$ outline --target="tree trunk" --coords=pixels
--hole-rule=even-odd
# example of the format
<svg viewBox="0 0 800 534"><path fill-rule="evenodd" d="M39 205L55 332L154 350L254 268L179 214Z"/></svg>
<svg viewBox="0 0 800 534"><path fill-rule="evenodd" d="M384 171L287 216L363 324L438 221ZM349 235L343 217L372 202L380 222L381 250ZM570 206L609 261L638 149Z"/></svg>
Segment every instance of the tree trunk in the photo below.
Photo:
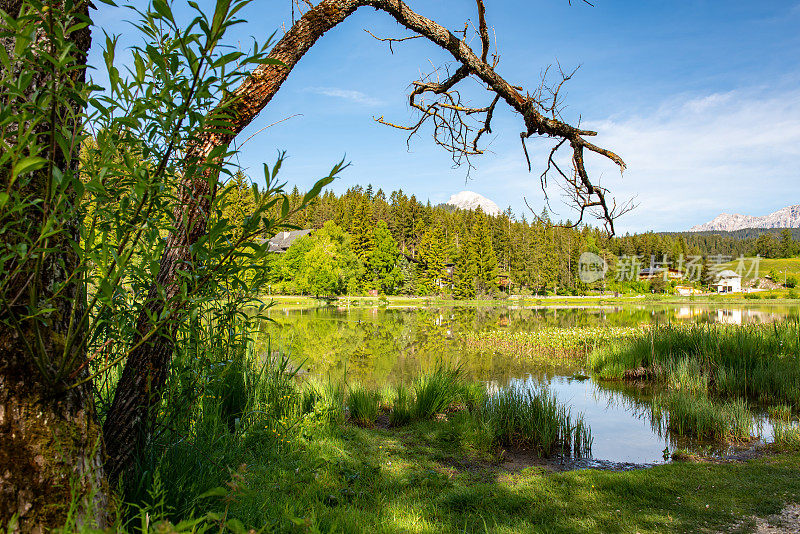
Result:
<svg viewBox="0 0 800 534"><path fill-rule="evenodd" d="M40 380L40 373L31 362L30 355L19 349L20 342L6 328L0 331L0 345L3 349L0 364L0 495L0 524L7 523L16 515L20 532L44 532L64 524L70 506L75 505L74 512L77 523L105 527L110 492L103 472L101 430L94 411L92 393L88 385L54 396L52 387Z"/></svg>
<svg viewBox="0 0 800 534"><path fill-rule="evenodd" d="M600 195L604 209L603 190L593 187L583 169L582 149L585 147L610 159L624 168L624 163L617 155L585 141L581 136L594 134L541 114L531 97L502 78L486 60L489 42L488 33L482 36L484 50L479 58L464 41L439 24L418 14L400 0L323 0L303 15L280 40L269 54L269 58L280 60L284 65L263 64L256 68L225 104L230 133L201 133L196 144L188 149L186 169L197 168L197 162L204 163L215 148L228 146L235 136L244 129L273 98L294 67L319 38L361 7L371 7L385 12L403 26L450 53L462 65L449 80L441 84L426 83L427 89L440 94L468 76L475 76L501 99L522 116L526 130L521 136L544 135L568 140L575 151L575 163L588 194ZM135 349L128 358L104 427L108 459L106 467L112 477L118 476L129 464L140 438L147 433L147 415L160 398L173 352L174 326L168 326ZM187 172L180 188L180 198L175 211L176 229L169 237L161 261L157 283L150 289L145 309L158 318L168 308L181 305L174 297L178 292L180 279L177 273L191 263L190 249L205 232L214 192L208 186L217 178L202 172ZM136 345L149 332L151 325L147 313L142 312L137 325L140 339L135 340ZM485 33L483 0L477 0L482 29ZM160 287L166 291L167 299L158 298Z"/></svg>
<svg viewBox="0 0 800 534"><path fill-rule="evenodd" d="M173 354L174 322L170 322L162 331L134 349L128 357L103 429L107 454L106 468L113 481L127 468L135 452L148 432L148 420L151 409L159 402ZM347 0L322 3L334 6L329 9L315 8L304 15L276 45L268 57L284 62L285 66L262 65L235 92L236 103L228 111L231 115L230 136L217 133L201 136L188 152L186 168L203 168L212 150L220 146L226 146L264 108L287 78L292 68L321 36L352 13L363 1ZM138 342L153 328L149 317L160 317L168 307L181 305L175 297L180 289L178 272L191 263L190 249L205 232L213 195L207 173L214 173L213 166L204 172L186 172L184 182L180 184L180 198L175 210L176 230L170 234L162 256L156 282L150 289L145 307L137 322ZM164 288L166 298L159 297L159 288Z"/></svg>
<svg viewBox="0 0 800 534"><path fill-rule="evenodd" d="M80 378L81 353L73 352L76 362L56 372L64 350L71 312L83 308L84 286L80 276L70 278L78 263L75 245L79 227L68 202L63 213L56 214L66 229L51 237L38 253L42 258L35 278L34 259L23 265L19 275L11 278L0 309L0 457L0 524L17 524L11 531L42 532L64 525L69 514L80 525L106 527L108 491L102 464L102 433L95 414L91 384L67 389L69 379ZM54 79L51 64L44 60L34 66L21 60L12 64L13 72L2 73L12 79L24 71L34 76L25 95L17 99L2 94L3 105L19 110L32 108L28 99L37 98ZM22 231L4 233L5 245L10 248L16 243L35 243L45 218L46 202L27 204L19 221L3 216L2 226ZM49 10L40 14L34 39L30 45L32 52L50 49L47 28L51 12L61 21L70 20L70 24L88 20L88 2L76 2L72 7L64 1L50 3ZM11 188L30 198L45 199L53 177L46 167L33 173L30 180L17 180ZM91 40L89 27L71 32L69 39L76 47L74 61L83 66ZM34 133L45 138L51 130L50 118L69 116L62 107L42 111ZM41 155L62 171L77 170L76 160L67 161L62 152L52 147ZM60 74L62 82L78 88L84 81L84 68ZM0 0L0 9L18 19L24 2L20 0ZM15 39L11 36L0 39L0 43L14 62ZM9 168L0 168L0 189L8 191L10 176ZM82 104L74 101L62 105L71 107L71 113L80 113ZM52 309L35 319L29 319L30 312ZM5 141L13 144L21 141L7 131ZM77 352L85 346L78 332ZM79 125L73 123L64 124L78 132ZM33 352L34 338L38 340L39 349Z"/></svg>

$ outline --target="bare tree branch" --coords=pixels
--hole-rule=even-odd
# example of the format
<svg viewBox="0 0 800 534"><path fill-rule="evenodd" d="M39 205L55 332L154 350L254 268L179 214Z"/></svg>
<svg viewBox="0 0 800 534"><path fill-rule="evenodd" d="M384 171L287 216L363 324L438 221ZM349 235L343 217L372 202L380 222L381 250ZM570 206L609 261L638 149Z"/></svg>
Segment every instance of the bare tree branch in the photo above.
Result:
<svg viewBox="0 0 800 534"><path fill-rule="evenodd" d="M383 42L387 42L391 53L393 53L392 43L399 42L404 42L410 40L421 38L423 36L417 35L409 36L401 38L382 38L377 36L367 29L364 29L364 31L377 40Z"/></svg>
<svg viewBox="0 0 800 534"><path fill-rule="evenodd" d="M556 138L559 147L569 144L575 173L569 177L559 170L563 185L575 191L571 197L583 214L588 210L604 218L612 233L614 216L620 214L616 205L608 200L607 190L592 184L585 167L584 149L613 161L623 171L626 165L617 154L586 141L584 137L596 134L571 125L560 118L560 91L567 75L546 94L540 85L532 94L508 82L496 72L498 56L489 65L489 41L483 0L477 0L480 57L467 44L468 22L461 39L439 24L417 13L400 0L323 0L315 5L303 0L307 9L303 12L300 0L292 0L302 14L269 53L269 62L262 64L215 110L208 130L199 132L194 143L188 148L175 211L175 228L167 240L155 284L150 290L137 325L138 335L127 361L105 424L109 472L118 474L131 460L137 435L142 433L148 411L158 400L173 353L172 337L166 326L156 333L150 332L150 316L157 317L174 312L164 308L175 305L173 297L180 289L181 270L192 261L192 249L205 233L215 193L214 184L231 142L269 103L302 57L326 32L340 23L361 7L372 7L387 14L404 27L451 54L458 68L443 81L435 80L438 70L412 84L408 103L422 115L416 125L399 127L413 135L427 122L431 122L436 143L452 153L454 164L470 163L469 157L483 152L477 145L482 136L491 131L491 118L501 100L522 117L524 128L520 135L524 148L526 138L535 137ZM470 77L482 84L490 95L488 105L472 106L463 100L456 86ZM217 126L222 119L228 123L227 130ZM382 117L378 121L391 126L396 126ZM141 388L142 380L147 380L148 388ZM556 161L552 151L548 163ZM525 147L526 160L531 163Z"/></svg>

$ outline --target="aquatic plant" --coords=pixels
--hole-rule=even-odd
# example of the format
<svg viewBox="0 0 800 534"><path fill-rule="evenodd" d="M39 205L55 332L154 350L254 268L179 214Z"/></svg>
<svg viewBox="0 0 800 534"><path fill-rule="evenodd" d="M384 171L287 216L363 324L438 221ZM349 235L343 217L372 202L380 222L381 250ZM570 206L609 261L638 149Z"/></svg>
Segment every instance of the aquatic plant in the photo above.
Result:
<svg viewBox="0 0 800 534"><path fill-rule="evenodd" d="M773 446L779 450L790 451L796 451L800 450L800 427L797 422L783 421L774 421L772 426L773 434Z"/></svg>
<svg viewBox="0 0 800 534"><path fill-rule="evenodd" d="M547 327L531 331L511 332L500 330L470 332L465 335L464 340L466 350L482 352L491 352L521 358L548 359L581 356L588 352L613 340L628 339L640 334L644 331L643 327L617 327L596 326L592 327L564 328Z"/></svg>
<svg viewBox="0 0 800 534"><path fill-rule="evenodd" d="M800 326L796 320L771 324L739 326L735 325L667 325L655 327L623 341L616 341L595 350L588 356L587 363L597 377L603 379L644 379L665 382L674 387L694 391L705 389L711 394L732 397L742 396L763 402L788 404L800 409Z"/></svg>
<svg viewBox="0 0 800 534"><path fill-rule="evenodd" d="M727 402L715 403L705 396L678 391L654 397L652 405L653 418L656 423L666 422L666 427L677 435L709 440L730 441L746 441L752 437L753 417L745 400L738 399Z"/></svg>
<svg viewBox="0 0 800 534"><path fill-rule="evenodd" d="M569 455L582 456L590 452L592 442L591 431L581 415L573 419L570 410L556 399L546 388L533 388L522 384L503 388L487 399L482 411L483 422L489 428L493 442L506 446L529 446L542 455L548 456L558 453Z"/></svg>

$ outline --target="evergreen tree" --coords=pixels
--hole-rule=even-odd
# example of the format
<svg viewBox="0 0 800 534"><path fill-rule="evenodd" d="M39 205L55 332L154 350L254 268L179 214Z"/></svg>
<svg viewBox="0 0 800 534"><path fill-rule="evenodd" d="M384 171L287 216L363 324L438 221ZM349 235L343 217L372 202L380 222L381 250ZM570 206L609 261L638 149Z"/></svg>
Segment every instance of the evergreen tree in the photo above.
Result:
<svg viewBox="0 0 800 534"><path fill-rule="evenodd" d="M464 238L454 266L453 277L453 296L457 299L470 299L475 297L476 278L477 270L477 259L472 241Z"/></svg>
<svg viewBox="0 0 800 534"><path fill-rule="evenodd" d="M791 231L788 229L782 229L780 236L780 243L779 245L780 257L785 258L791 258L793 255L794 257L795 249L794 243Z"/></svg>
<svg viewBox="0 0 800 534"><path fill-rule="evenodd" d="M419 263L417 281L417 292L421 295L432 295L440 292L445 282L445 268L448 261L446 250L444 232L440 226L434 226L424 233L418 249L418 257Z"/></svg>
<svg viewBox="0 0 800 534"><path fill-rule="evenodd" d="M403 284L403 273L398 264L399 248L391 234L385 221L380 221L373 230L372 235L373 247L367 260L367 276L370 280L372 287L378 289L383 293L389 295L395 294Z"/></svg>
<svg viewBox="0 0 800 534"><path fill-rule="evenodd" d="M497 288L498 284L498 261L492 243L492 229L488 217L484 216L480 208L477 209L477 227L475 232L473 233L471 247L474 251L476 259L475 280L475 288L476 294L483 295L493 295Z"/></svg>

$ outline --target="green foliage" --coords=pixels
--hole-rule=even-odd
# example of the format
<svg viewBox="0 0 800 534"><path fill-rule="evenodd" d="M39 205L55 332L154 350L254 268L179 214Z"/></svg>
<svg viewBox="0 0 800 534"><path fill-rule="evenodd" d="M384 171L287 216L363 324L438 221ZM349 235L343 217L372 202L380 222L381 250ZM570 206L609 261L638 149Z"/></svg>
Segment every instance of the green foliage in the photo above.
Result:
<svg viewBox="0 0 800 534"><path fill-rule="evenodd" d="M28 339L28 332L49 330L56 319L66 324L53 351L40 342L28 346L46 382L54 383L75 377L77 366L87 368L86 354L104 354L87 366L93 371L114 374L138 341L165 330L180 330L198 306L232 292L244 299L261 294L259 270L251 268L264 260L267 248L256 239L286 226L292 214L307 207L314 194L295 207L275 213L285 194L277 178L282 156L273 168L265 167L265 187L247 187L243 176L227 165L223 146L203 161L186 160L200 131L225 129L231 101L222 99L248 75L253 64L264 62L269 42L244 52L230 50L224 36L243 20L236 15L248 1L218 1L211 16L192 6L192 22L184 27L175 21L170 4L158 1L145 10L127 6L144 41L130 49L130 69L119 68L116 37L107 36L101 52L109 84L104 89L76 78L82 56L67 37L84 23L67 29L69 18L50 20L46 55L36 47L17 47L17 57L5 58L31 73L22 77L3 67L2 94L17 101L15 114L0 114L0 130L20 132L0 157L4 192L0 209L0 232L14 239L3 239L0 266L0 299L6 306L1 321ZM181 181L198 177L218 192L211 205L210 224L192 249L193 261L180 265L170 288L155 283L170 233L180 225L174 217L182 192ZM42 18L28 9L10 26L23 41L31 36ZM43 98L26 99L43 60L54 79L37 89ZM45 276L30 276L59 264L60 278L44 289ZM154 300L160 300L168 312L158 315L148 314ZM315 185L317 191L329 183L341 167ZM72 308L69 300L80 297L81 305Z"/></svg>
<svg viewBox="0 0 800 534"><path fill-rule="evenodd" d="M399 251L397 243L392 236L385 221L380 221L373 227L371 241L373 246L367 258L366 267L367 278L372 287L379 289L381 293L388 295L396 295L403 285L404 281L403 273L399 264Z"/></svg>
<svg viewBox="0 0 800 534"><path fill-rule="evenodd" d="M475 290L476 294L484 296L485 295L491 296L497 291L498 277L498 263L492 243L492 236L488 217L485 217L479 209L477 215L478 221L478 225L471 237L469 245L474 251L473 255L476 259L475 272Z"/></svg>
<svg viewBox="0 0 800 534"><path fill-rule="evenodd" d="M453 296L457 299L471 299L476 297L476 284L478 260L475 247L473 247L471 241L463 244L459 252L454 266L453 279Z"/></svg>
<svg viewBox="0 0 800 534"><path fill-rule="evenodd" d="M314 232L311 236L300 239L304 242L300 249L301 257L294 253L289 254L295 247L290 247L286 261L296 262L298 267L297 284L301 292L318 296L332 296L344 294L359 277L361 273L362 266L352 249L350 236L334 223L328 221L321 230Z"/></svg>
<svg viewBox="0 0 800 534"><path fill-rule="evenodd" d="M421 295L432 295L442 293L448 284L445 267L449 260L446 244L444 230L439 226L435 226L428 229L425 233L419 246L418 253L419 264L417 274L417 292Z"/></svg>

